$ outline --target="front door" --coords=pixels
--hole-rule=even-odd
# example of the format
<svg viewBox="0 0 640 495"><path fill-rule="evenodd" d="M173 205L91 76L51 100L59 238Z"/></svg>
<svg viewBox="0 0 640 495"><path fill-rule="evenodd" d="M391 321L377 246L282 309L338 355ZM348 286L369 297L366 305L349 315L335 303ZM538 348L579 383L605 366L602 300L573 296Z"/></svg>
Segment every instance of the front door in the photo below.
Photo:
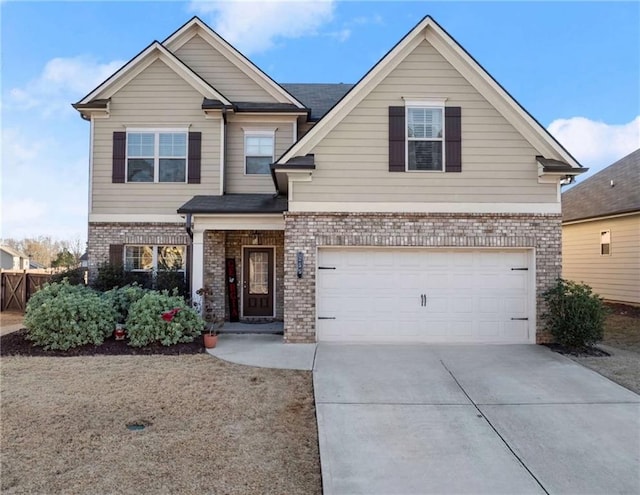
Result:
<svg viewBox="0 0 640 495"><path fill-rule="evenodd" d="M274 317L274 257L273 248L255 247L250 247L244 249L243 276L243 316L248 317L255 316Z"/></svg>

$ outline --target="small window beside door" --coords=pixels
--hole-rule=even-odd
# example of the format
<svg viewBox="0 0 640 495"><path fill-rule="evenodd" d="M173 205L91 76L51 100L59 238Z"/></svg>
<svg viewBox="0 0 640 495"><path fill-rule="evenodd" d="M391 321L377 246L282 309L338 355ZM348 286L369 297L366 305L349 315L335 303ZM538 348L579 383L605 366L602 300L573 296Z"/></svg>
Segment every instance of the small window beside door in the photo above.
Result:
<svg viewBox="0 0 640 495"><path fill-rule="evenodd" d="M603 256L611 256L611 235L610 230L605 230L600 232L600 254Z"/></svg>

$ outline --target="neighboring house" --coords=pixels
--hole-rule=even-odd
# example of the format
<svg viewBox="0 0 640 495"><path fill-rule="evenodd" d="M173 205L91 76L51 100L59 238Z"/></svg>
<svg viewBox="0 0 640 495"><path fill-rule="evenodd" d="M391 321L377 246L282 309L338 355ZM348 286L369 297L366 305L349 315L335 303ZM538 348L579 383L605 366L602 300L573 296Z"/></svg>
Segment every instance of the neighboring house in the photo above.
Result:
<svg viewBox="0 0 640 495"><path fill-rule="evenodd" d="M30 265L29 256L7 246L0 246L0 268L4 270L11 270L15 271L24 270L28 270Z"/></svg>
<svg viewBox="0 0 640 495"><path fill-rule="evenodd" d="M346 341L416 342L531 343L545 339L540 323L541 295L561 273L561 223L560 182L586 170L459 45L430 17L424 18L356 84L277 84L196 17L162 42L154 42L74 106L91 125L90 196L88 252L91 275L107 259L133 270L153 271L176 265L187 273L194 301L200 300L199 288L212 289L212 307L218 316L238 313L241 319L282 319L285 342Z"/></svg>
<svg viewBox="0 0 640 495"><path fill-rule="evenodd" d="M588 284L604 299L640 305L640 148L562 194L563 228L563 278Z"/></svg>

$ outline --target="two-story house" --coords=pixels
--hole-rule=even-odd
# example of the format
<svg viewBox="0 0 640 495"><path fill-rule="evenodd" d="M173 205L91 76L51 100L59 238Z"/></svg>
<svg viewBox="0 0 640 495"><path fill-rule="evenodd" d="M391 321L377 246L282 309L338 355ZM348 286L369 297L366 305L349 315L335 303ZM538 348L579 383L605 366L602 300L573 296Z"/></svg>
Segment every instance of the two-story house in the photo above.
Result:
<svg viewBox="0 0 640 495"><path fill-rule="evenodd" d="M74 106L91 125L89 238L88 250L91 273L104 261L123 263L127 269L149 271L178 266L186 271L194 300L200 287L210 288L216 313L227 317L283 319L285 342L312 342L318 340L399 342L531 343L545 339L540 324L542 294L561 273L561 226L560 183L585 169L450 36L430 17L424 18L356 84L278 84L196 17L162 42L154 42Z"/></svg>

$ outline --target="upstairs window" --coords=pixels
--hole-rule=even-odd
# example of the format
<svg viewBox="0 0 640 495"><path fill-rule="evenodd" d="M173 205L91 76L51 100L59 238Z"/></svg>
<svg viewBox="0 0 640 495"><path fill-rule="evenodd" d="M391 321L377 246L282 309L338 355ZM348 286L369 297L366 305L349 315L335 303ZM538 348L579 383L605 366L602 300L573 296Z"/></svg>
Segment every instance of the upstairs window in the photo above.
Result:
<svg viewBox="0 0 640 495"><path fill-rule="evenodd" d="M145 131L129 131L127 135L127 158L126 162L127 168L127 182L186 182L187 154L187 132Z"/></svg>
<svg viewBox="0 0 640 495"><path fill-rule="evenodd" d="M261 175L270 174L270 165L274 160L274 143L275 131L245 131L245 175Z"/></svg>
<svg viewBox="0 0 640 495"><path fill-rule="evenodd" d="M406 163L407 171L444 171L444 107L411 106L407 106L406 113L407 158Z"/></svg>
<svg viewBox="0 0 640 495"><path fill-rule="evenodd" d="M605 231L601 231L600 236L600 254L603 256L611 256L611 237L610 230Z"/></svg>

